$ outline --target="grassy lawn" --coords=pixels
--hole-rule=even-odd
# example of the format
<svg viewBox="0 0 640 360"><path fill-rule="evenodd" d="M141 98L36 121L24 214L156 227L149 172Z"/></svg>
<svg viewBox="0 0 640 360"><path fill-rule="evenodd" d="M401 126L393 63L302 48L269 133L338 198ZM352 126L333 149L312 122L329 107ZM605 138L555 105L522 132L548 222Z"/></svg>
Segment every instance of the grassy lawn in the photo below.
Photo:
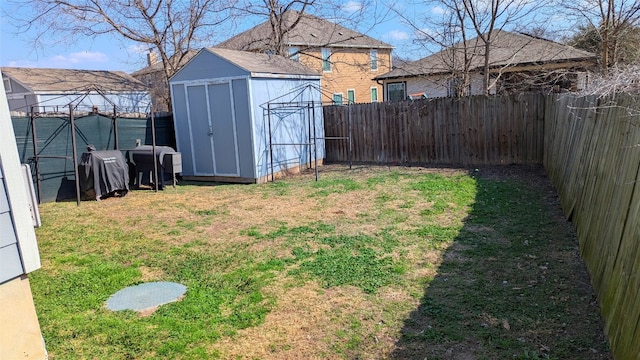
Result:
<svg viewBox="0 0 640 360"><path fill-rule="evenodd" d="M93 202L48 203L41 206L43 225L37 232L43 267L30 276L38 314L51 359L553 359L610 359L594 294L579 256L574 231L562 218L555 194L539 169L515 167L471 170L406 168L324 166L317 183L311 173L261 185L222 185L186 184L160 192L135 191L122 198ZM174 281L188 286L184 300L162 306L148 317L127 311L114 313L105 309L104 302L120 288L149 281Z"/></svg>

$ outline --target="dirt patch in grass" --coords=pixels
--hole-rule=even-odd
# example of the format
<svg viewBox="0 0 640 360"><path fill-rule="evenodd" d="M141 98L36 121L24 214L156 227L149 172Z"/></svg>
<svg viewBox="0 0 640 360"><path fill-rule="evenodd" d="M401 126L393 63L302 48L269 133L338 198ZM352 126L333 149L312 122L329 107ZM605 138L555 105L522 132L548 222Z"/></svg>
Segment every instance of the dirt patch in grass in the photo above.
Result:
<svg viewBox="0 0 640 360"><path fill-rule="evenodd" d="M162 269L146 267L147 266L141 266L137 269L141 272L141 281L144 282L160 281L166 277L166 275Z"/></svg>
<svg viewBox="0 0 640 360"><path fill-rule="evenodd" d="M337 334L344 326L342 318L353 316L361 309L369 306L361 291L352 288L338 289L322 289L315 283L311 282L301 287L285 289L272 289L268 290L277 293L278 305L265 319L264 323L259 327L241 330L235 335L218 342L214 347L220 353L222 358L251 359L338 359L343 358L343 354L334 353L333 345L340 340Z"/></svg>

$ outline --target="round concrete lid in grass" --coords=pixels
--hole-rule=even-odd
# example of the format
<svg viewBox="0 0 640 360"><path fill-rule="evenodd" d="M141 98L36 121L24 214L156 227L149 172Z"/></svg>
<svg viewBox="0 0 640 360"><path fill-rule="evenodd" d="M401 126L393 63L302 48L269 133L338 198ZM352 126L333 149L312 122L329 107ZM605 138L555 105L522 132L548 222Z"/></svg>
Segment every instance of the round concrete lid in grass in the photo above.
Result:
<svg viewBox="0 0 640 360"><path fill-rule="evenodd" d="M129 310L137 311L143 316L152 314L160 305L181 300L184 296L187 289L185 285L169 282L150 282L128 287L121 290L112 295L106 302L106 307L110 310L114 311Z"/></svg>

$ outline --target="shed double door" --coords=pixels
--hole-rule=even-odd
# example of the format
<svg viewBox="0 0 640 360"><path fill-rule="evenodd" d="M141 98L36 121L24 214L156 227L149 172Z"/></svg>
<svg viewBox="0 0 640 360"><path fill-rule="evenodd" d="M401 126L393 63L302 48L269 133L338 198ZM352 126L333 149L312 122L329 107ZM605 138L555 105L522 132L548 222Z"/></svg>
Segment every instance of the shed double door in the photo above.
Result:
<svg viewBox="0 0 640 360"><path fill-rule="evenodd" d="M232 86L232 82L222 82L187 86L187 92L190 124L192 140L192 151L194 162L194 175L211 176L239 176L239 168L237 132Z"/></svg>

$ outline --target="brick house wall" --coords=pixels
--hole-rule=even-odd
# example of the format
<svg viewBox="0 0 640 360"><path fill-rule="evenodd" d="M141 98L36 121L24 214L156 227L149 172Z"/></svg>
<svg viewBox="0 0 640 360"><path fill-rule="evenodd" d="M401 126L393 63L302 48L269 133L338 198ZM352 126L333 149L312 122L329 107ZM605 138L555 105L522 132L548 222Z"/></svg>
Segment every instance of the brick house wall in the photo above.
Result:
<svg viewBox="0 0 640 360"><path fill-rule="evenodd" d="M354 103L367 103L372 102L372 89L376 89L377 101L383 101L383 87L372 78L391 71L391 49L387 48L372 49L377 52L377 69L372 69L371 49L365 48L352 48L330 47L331 53L330 61L331 67L330 71L323 70L322 50L318 49L305 50L300 56L300 62L317 71L322 73L321 85L323 92L323 103L333 103L333 94L341 94L344 105L348 102L349 91L354 93Z"/></svg>

